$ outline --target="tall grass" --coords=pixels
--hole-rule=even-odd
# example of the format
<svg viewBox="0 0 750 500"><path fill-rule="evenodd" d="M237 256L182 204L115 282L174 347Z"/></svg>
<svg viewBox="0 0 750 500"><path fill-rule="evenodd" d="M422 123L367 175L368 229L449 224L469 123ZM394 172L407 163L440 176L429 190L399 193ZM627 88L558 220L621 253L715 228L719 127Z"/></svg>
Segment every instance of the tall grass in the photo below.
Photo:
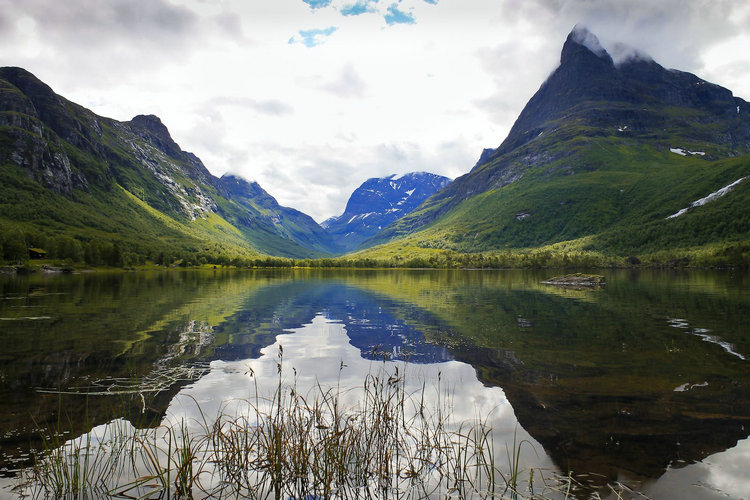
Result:
<svg viewBox="0 0 750 500"><path fill-rule="evenodd" d="M278 356L278 381L272 394L255 394L230 413L226 407L210 420L201 412L198 421L181 420L152 429L137 430L124 421L116 421L93 439L91 433L66 443L50 442L47 451L38 456L36 466L27 472L28 488L35 497L73 498L112 496L123 498L251 498L263 499L312 498L542 498L544 494L555 494L558 482L543 483L540 492L533 493L534 472L521 469L520 449L529 442L507 443L508 468L503 471L497 462L497 452L492 430L481 417L469 422L456 422L452 417L452 395L441 387L440 375L436 383L422 383L420 391L408 392L402 366L388 371L384 368L365 376L362 386L353 390L362 391L358 403L346 406L341 403L345 392L338 384L325 388L319 383L304 393L299 392L296 375L290 384L282 378L283 349Z"/></svg>

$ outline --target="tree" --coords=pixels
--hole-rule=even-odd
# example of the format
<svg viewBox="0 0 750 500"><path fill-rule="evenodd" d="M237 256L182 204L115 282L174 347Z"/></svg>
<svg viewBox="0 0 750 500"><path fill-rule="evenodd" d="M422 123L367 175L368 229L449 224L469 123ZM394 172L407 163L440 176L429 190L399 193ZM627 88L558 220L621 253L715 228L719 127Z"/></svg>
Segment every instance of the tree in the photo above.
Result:
<svg viewBox="0 0 750 500"><path fill-rule="evenodd" d="M16 230L17 231L9 231L3 235L3 258L8 261L25 262L28 258L28 248L24 236L21 232Z"/></svg>

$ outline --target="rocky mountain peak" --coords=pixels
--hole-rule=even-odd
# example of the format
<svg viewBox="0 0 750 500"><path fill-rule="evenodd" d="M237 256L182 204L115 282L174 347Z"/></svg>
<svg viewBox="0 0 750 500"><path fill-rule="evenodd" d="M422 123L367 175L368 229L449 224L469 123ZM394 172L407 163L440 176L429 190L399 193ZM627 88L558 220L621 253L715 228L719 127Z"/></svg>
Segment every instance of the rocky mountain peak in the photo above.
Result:
<svg viewBox="0 0 750 500"><path fill-rule="evenodd" d="M172 138L167 128L157 116L153 115L136 115L129 123L133 131L145 139L148 140L171 156L176 157L184 154Z"/></svg>
<svg viewBox="0 0 750 500"><path fill-rule="evenodd" d="M219 180L219 184L224 191L228 198L238 200L249 199L253 199L261 205L274 208L279 206L276 200L269 194L255 181L246 179L240 176L229 173L225 173Z"/></svg>
<svg viewBox="0 0 750 500"><path fill-rule="evenodd" d="M589 31L584 25L577 24L569 34L563 46L561 54L561 65L567 64L581 57L586 57L590 58L592 55L610 64L614 64L612 58L606 50L604 49L596 35Z"/></svg>

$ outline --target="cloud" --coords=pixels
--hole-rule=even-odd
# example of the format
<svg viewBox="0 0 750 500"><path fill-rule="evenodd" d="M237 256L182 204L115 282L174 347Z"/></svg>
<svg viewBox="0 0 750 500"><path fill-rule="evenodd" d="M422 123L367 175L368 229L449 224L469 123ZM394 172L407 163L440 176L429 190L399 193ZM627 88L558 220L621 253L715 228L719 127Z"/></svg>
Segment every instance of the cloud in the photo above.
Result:
<svg viewBox="0 0 750 500"><path fill-rule="evenodd" d="M289 40L289 44L300 43L309 48L317 46L325 42L326 39L335 32L339 28L333 26L323 29L319 29L299 30L299 35L301 38L293 37Z"/></svg>
<svg viewBox="0 0 750 500"><path fill-rule="evenodd" d="M294 113L294 108L290 105L278 99L259 100L246 97L226 97L222 96L213 99L205 103L201 109L206 110L221 106L239 107L243 107L251 109L261 114L269 116L284 116Z"/></svg>
<svg viewBox="0 0 750 500"><path fill-rule="evenodd" d="M338 77L334 80L326 83L319 87L323 90L339 97L350 98L360 98L364 96L368 84L362 79L356 71L351 63L343 67Z"/></svg>
<svg viewBox="0 0 750 500"><path fill-rule="evenodd" d="M389 6L386 13L384 17L386 22L388 25L401 24L414 24L416 20L413 14L408 12L404 12L398 9L398 4L394 3Z"/></svg>
<svg viewBox="0 0 750 500"><path fill-rule="evenodd" d="M92 8L91 2L84 0L68 0L61 2L46 0L24 0L23 5L18 11L32 18L47 37L64 41L68 44L85 46L95 50L102 42L106 43L114 40L127 39L128 43L138 46L146 45L153 46L164 43L170 46L193 31L198 22L198 18L190 9L174 5L163 0L113 0L97 3L96 8Z"/></svg>

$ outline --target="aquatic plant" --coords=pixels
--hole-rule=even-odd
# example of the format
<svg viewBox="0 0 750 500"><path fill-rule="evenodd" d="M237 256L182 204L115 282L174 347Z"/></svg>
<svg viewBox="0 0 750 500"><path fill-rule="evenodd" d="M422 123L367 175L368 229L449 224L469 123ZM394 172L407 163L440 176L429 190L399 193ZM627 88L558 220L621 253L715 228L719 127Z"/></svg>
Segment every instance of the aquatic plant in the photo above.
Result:
<svg viewBox="0 0 750 500"><path fill-rule="evenodd" d="M492 430L483 418L457 423L452 417L452 395L441 387L440 376L430 384L423 380L420 391L408 392L405 367L381 368L365 376L362 387L343 391L339 384L327 388L318 383L310 390L300 391L296 377L288 384L282 376L283 352L281 348L277 358L278 378L273 394L260 394L255 383L255 395L234 405L231 412L227 404L211 422L200 410L196 421L179 420L169 424L169 417L158 428L137 430L123 419L109 424L103 429L64 443L50 442L46 450L38 455L36 465L26 473L27 489L34 497L62 497L105 496L144 498L346 498L544 498L543 494L557 494L565 480L540 471L524 470L520 459L522 446L533 446L527 441L507 443L508 470L498 464ZM357 404L344 406L341 396L350 391L362 391ZM541 478L541 492L533 492L534 477Z"/></svg>

